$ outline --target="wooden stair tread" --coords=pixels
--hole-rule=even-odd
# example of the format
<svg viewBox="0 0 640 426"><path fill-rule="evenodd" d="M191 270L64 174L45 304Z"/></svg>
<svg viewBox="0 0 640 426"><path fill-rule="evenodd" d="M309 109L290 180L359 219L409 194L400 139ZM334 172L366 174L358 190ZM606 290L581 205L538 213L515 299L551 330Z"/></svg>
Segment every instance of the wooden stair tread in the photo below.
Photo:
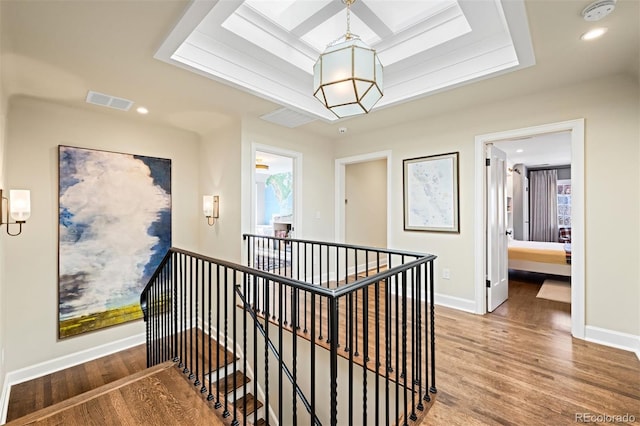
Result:
<svg viewBox="0 0 640 426"><path fill-rule="evenodd" d="M247 416L252 413L257 409L260 409L264 404L259 400L253 395L253 394L249 393L244 396L236 401L234 404L240 412Z"/></svg>
<svg viewBox="0 0 640 426"><path fill-rule="evenodd" d="M218 344L215 338L215 334L208 338L205 334L205 339L202 339L202 330L192 328L177 334L178 342L183 344L188 343L186 346L192 350L197 347L197 359L204 359L204 366L205 370L214 371L231 363L236 359L234 354ZM201 363L198 367L202 369L202 360ZM209 352L211 352L211 361L209 358ZM193 354L195 359L196 353Z"/></svg>
<svg viewBox="0 0 640 426"><path fill-rule="evenodd" d="M65 424L103 424L107 418L114 424L156 424L171 423L176 424L183 421L189 424L197 424L224 425L223 421L219 418L203 399L192 390L190 385L176 368L172 362L166 362L132 375L76 396L28 415L7 423L12 426L40 423L44 425ZM148 405L149 399L158 400L170 400L174 402L169 405Z"/></svg>
<svg viewBox="0 0 640 426"><path fill-rule="evenodd" d="M260 418L256 424L256 426L266 426L267 424L267 422L262 418Z"/></svg>
<svg viewBox="0 0 640 426"><path fill-rule="evenodd" d="M238 370L233 373L212 384L212 389L218 390L218 384L220 387L220 392L226 394L231 393L234 389L234 377L236 384L235 389L239 388L245 384L251 381L242 371Z"/></svg>

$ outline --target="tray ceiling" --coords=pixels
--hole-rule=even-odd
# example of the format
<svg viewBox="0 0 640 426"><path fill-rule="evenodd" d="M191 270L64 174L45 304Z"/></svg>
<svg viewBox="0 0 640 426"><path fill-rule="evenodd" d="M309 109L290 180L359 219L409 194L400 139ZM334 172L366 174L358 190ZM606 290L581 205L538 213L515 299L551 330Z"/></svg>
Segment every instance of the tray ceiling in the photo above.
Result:
<svg viewBox="0 0 640 426"><path fill-rule="evenodd" d="M338 0L220 0L204 2L193 1L157 52L156 58L255 94L312 117L331 122L338 119L312 96L313 65L327 45L346 32L346 14L344 4ZM431 0L427 1L381 0L359 0L352 6L351 30L377 51L384 68L384 95L373 110L393 105L466 83L533 65L534 60L524 3L520 0Z"/></svg>

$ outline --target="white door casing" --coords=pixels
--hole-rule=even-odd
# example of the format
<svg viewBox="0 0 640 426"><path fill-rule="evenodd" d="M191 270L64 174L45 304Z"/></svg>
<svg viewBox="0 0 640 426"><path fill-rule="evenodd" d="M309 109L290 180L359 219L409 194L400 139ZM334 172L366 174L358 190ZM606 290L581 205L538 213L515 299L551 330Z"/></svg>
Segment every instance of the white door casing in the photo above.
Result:
<svg viewBox="0 0 640 426"><path fill-rule="evenodd" d="M507 247L506 192L506 154L491 144L486 144L487 176L487 222L486 255L487 263L486 267L487 275L487 308L489 312L493 311L508 298L508 258Z"/></svg>
<svg viewBox="0 0 640 426"><path fill-rule="evenodd" d="M301 238L302 232L302 225L301 221L302 213L302 171L303 157L302 153L273 146L256 143L251 144L251 198L250 233L256 233L256 191L255 187L256 177L255 167L256 159L256 152L263 152L293 159L293 219L291 237L296 238Z"/></svg>
<svg viewBox="0 0 640 426"><path fill-rule="evenodd" d="M577 338L584 339L586 326L585 309L585 126L585 119L577 119L479 135L475 136L475 209L476 213L474 230L475 238L475 273L474 271L476 313L483 314L487 313L486 280L486 213L485 172L486 144L497 141L526 137L540 134L567 131L571 132L571 153L572 211L571 217L572 227L571 300L571 334Z"/></svg>

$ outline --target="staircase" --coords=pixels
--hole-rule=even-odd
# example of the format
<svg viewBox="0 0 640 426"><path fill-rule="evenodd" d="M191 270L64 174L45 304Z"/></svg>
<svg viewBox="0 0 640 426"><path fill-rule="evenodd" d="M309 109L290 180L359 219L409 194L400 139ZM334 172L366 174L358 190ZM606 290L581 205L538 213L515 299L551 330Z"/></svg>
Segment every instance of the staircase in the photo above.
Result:
<svg viewBox="0 0 640 426"><path fill-rule="evenodd" d="M244 424L395 424L406 426L417 423L426 413L435 394L435 339L433 297L433 255L310 241L246 235L248 267L175 248L170 249L140 297L147 330L147 366L172 360L227 424Z"/></svg>
<svg viewBox="0 0 640 426"><path fill-rule="evenodd" d="M190 363L197 367L187 368L188 361L181 361L174 358L174 362L183 375L193 386L195 391L201 394L202 398L209 402L211 406L219 417L224 420L230 417L241 423L245 417L248 425L266 425L265 417L266 409L264 402L257 395L264 394L263 390L252 380L250 370L241 358L217 342L215 338L208 338L201 329L197 328L184 331L178 335L178 341L183 342L187 348L187 360L193 354L198 361ZM199 367L203 368L197 371Z"/></svg>

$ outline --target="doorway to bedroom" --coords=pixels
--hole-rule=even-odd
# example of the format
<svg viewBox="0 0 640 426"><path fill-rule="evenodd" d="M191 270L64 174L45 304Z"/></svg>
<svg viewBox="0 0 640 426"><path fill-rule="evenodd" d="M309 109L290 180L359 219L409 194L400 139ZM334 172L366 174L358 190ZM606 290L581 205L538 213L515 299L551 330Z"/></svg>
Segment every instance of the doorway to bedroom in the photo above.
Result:
<svg viewBox="0 0 640 426"><path fill-rule="evenodd" d="M476 150L483 166L480 172L483 220L476 234L480 241L475 250L482 249L483 266L477 268L486 284L477 295L478 311L541 327L570 332L577 337L584 337L584 267L583 262L584 222L584 155L583 120L576 120L476 137Z"/></svg>
<svg viewBox="0 0 640 426"><path fill-rule="evenodd" d="M494 142L493 146L506 154L506 220L508 256L508 276L509 298L494 310L491 314L521 322L526 322L569 333L571 329L571 138L569 130L553 133L534 135L528 137Z"/></svg>
<svg viewBox="0 0 640 426"><path fill-rule="evenodd" d="M260 235L283 238L289 238L294 237L297 230L297 225L299 194L299 153L291 152L269 147L256 145L253 150L254 166L253 176L252 223L253 233Z"/></svg>

